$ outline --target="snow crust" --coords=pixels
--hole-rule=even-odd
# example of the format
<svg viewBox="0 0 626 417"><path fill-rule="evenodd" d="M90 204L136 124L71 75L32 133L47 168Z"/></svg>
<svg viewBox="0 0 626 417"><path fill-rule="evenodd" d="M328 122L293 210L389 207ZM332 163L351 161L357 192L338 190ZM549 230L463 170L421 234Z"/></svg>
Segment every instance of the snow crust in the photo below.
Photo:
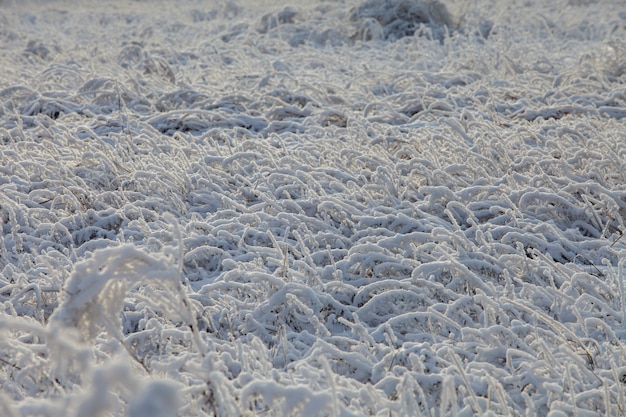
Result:
<svg viewBox="0 0 626 417"><path fill-rule="evenodd" d="M626 413L626 326L624 288L626 252L626 9L621 1L451 2L394 0L284 1L77 1L0 1L0 271L0 415L10 417L173 416L617 416Z"/></svg>

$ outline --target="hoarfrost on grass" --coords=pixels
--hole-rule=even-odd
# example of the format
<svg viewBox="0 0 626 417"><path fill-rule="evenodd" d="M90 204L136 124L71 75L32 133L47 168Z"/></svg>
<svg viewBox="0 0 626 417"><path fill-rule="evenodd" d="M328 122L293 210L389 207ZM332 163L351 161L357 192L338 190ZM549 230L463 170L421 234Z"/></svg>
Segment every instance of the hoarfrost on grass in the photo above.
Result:
<svg viewBox="0 0 626 417"><path fill-rule="evenodd" d="M559 1L546 5L481 2L381 0L297 3L228 1L223 3L106 1L77 6L58 1L3 1L0 16L1 67L0 94L0 302L0 414L5 415L83 416L396 415L624 415L626 216L625 44L626 11L620 1Z"/></svg>

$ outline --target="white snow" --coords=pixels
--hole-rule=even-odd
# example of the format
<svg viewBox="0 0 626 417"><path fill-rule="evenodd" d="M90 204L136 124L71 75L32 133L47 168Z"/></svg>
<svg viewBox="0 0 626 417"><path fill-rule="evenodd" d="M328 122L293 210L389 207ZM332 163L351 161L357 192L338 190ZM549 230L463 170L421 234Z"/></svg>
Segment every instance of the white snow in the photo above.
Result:
<svg viewBox="0 0 626 417"><path fill-rule="evenodd" d="M339 0L284 1L112 0L69 2L58 0L0 0L0 383L0 415L9 417L340 416L617 416L626 413L626 104L626 5L618 0L495 1Z"/></svg>

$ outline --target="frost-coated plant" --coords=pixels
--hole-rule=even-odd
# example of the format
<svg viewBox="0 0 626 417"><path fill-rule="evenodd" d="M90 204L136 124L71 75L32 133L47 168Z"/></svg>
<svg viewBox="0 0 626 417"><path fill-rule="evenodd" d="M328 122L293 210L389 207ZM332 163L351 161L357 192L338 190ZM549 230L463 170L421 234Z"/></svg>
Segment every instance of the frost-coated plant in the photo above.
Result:
<svg viewBox="0 0 626 417"><path fill-rule="evenodd" d="M625 412L626 262L626 206L623 72L617 63L624 43L623 12L617 3L589 4L564 0L545 5L475 2L461 9L450 2L379 0L293 4L241 0L200 7L193 1L86 5L4 2L0 15L0 69L0 317L0 415L53 417L320 416L580 415L619 416Z"/></svg>

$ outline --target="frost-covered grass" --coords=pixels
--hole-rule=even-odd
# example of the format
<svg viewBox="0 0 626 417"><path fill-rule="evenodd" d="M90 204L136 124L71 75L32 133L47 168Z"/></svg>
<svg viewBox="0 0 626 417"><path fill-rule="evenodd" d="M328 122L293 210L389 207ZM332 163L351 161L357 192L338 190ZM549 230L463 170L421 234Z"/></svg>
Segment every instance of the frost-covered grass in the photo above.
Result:
<svg viewBox="0 0 626 417"><path fill-rule="evenodd" d="M540 415L617 416L626 415L626 236L626 8L621 1L490 2L422 3L404 0L269 2L132 1L104 0L90 3L2 0L0 12L0 270L0 415L9 417L356 416Z"/></svg>

